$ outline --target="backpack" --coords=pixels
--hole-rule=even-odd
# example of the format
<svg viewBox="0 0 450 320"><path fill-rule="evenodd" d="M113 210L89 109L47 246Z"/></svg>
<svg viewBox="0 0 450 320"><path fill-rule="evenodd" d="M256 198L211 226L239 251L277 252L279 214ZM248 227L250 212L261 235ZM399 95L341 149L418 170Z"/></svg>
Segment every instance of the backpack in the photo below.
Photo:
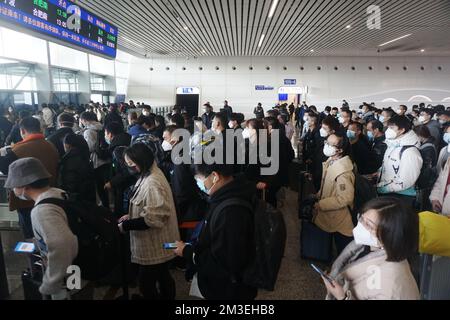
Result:
<svg viewBox="0 0 450 320"><path fill-rule="evenodd" d="M133 139L131 145L136 145L134 144L142 143L146 145L146 146L150 148L154 156L156 162L159 167L164 161L165 157L165 153L162 147L162 145L160 139L153 135L149 134L142 134L144 135L140 135Z"/></svg>
<svg viewBox="0 0 450 320"><path fill-rule="evenodd" d="M47 204L56 205L64 210L68 219L68 223L71 230L78 239L78 254L73 264L79 266L84 280L93 281L99 280L110 274L120 261L120 233L117 225L117 221L109 209L103 207L99 207L94 204L87 202L49 198L39 202L36 206Z"/></svg>
<svg viewBox="0 0 450 320"><path fill-rule="evenodd" d="M255 251L254 257L242 274L242 279L243 283L251 287L272 291L274 290L281 264L284 254L287 234L285 222L282 213L273 208L264 201L256 200L254 204L238 198L232 198L221 203L213 212L210 219L210 232L213 233L213 228L218 216L226 207L233 206L241 206L246 208L249 212L254 213L254 229Z"/></svg>
<svg viewBox="0 0 450 320"><path fill-rule="evenodd" d="M430 167L423 165L418 179L415 186L417 191L434 188L433 187L438 177L438 172L436 166ZM426 143L420 149L415 146L405 146L401 148L400 155L400 162L405 151L411 148L415 148L418 149L423 159L425 159L424 149L428 147L433 147L437 154L436 146L431 143Z"/></svg>
<svg viewBox="0 0 450 320"><path fill-rule="evenodd" d="M108 160L112 157L109 151L109 146L106 141L105 137L105 133L104 130L98 130L97 132L96 130L97 136L97 141L96 145L95 152L100 160Z"/></svg>

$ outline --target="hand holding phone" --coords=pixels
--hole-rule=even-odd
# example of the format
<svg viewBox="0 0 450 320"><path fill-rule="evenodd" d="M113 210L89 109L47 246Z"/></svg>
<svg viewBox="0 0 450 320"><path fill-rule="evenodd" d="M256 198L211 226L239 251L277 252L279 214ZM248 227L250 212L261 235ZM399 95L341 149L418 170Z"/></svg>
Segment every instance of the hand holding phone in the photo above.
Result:
<svg viewBox="0 0 450 320"><path fill-rule="evenodd" d="M177 249L177 244L175 243L167 243L163 244L163 249L168 250L173 250ZM186 245L190 245L190 243L186 243Z"/></svg>
<svg viewBox="0 0 450 320"><path fill-rule="evenodd" d="M312 269L318 273L330 283L334 288L334 286L333 282L335 281L319 268L313 264L311 264Z"/></svg>

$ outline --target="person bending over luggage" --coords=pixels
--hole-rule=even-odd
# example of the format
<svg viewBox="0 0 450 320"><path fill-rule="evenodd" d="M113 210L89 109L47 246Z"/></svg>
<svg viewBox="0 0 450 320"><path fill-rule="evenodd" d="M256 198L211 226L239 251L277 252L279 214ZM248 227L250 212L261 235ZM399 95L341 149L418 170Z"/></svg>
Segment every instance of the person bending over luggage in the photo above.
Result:
<svg viewBox="0 0 450 320"><path fill-rule="evenodd" d="M323 279L328 292L327 300L420 300L419 290L407 259L413 257L418 250L419 228L419 221L418 216L413 209L399 199L388 197L381 197L368 202L362 210L358 225L353 231L355 240L344 251L335 262L329 275L333 283Z"/></svg>
<svg viewBox="0 0 450 320"><path fill-rule="evenodd" d="M172 193L168 182L154 160L154 156L151 150L144 144L137 143L125 151L125 160L131 172L137 172L140 176L130 196L129 214L122 217L119 221L119 228L123 233L130 232L131 246L131 261L139 266L139 285L141 293L146 300L174 300L176 295L175 283L169 272L169 262L174 259L173 252L163 249L163 243L171 243L180 238L176 213Z"/></svg>
<svg viewBox="0 0 450 320"><path fill-rule="evenodd" d="M355 183L354 166L350 156L351 148L348 138L342 133L338 132L330 135L325 143L324 154L329 158L323 165L323 171L322 186L318 194L318 201L314 209L314 217L313 222L322 230L332 235L339 255L344 249L353 239L352 229L354 227L350 210L354 205Z"/></svg>
<svg viewBox="0 0 450 320"><path fill-rule="evenodd" d="M244 206L236 203L224 207L220 210L219 206L228 200L233 199L244 202L251 203L255 196L256 192L255 184L247 181L243 176L233 177L233 166L216 164L210 165L203 164L195 166L196 178L199 188L209 195L210 208L197 242L191 245L187 245L182 242L177 242L176 254L185 258L188 264L188 268L196 271L197 275L194 279L191 292L199 291L201 295L208 300L253 300L257 294L257 289L245 285L242 280L245 269L251 262L252 258L255 254L254 231L254 213ZM221 212L216 212L218 208ZM194 285L198 282L198 287Z"/></svg>
<svg viewBox="0 0 450 320"><path fill-rule="evenodd" d="M64 279L67 275L67 268L71 266L78 253L78 241L76 237L69 228L67 216L63 209L50 204L45 204L39 205L39 202L49 198L63 199L64 191L50 187L50 174L39 160L35 158L23 158L11 164L9 168L9 174L4 188L13 189L16 196L21 199L28 200L33 200L37 205L31 210L31 218L34 236L36 245L43 259L43 263L45 271L43 277L39 290L42 295L51 296L52 300L64 300L68 297Z"/></svg>

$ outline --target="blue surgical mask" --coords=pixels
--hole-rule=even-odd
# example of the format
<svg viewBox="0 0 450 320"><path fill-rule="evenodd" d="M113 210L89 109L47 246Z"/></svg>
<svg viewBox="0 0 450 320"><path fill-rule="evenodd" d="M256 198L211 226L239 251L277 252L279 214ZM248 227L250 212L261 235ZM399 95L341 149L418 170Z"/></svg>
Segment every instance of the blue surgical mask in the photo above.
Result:
<svg viewBox="0 0 450 320"><path fill-rule="evenodd" d="M447 142L445 143L450 144L450 133L445 133L443 138L444 142Z"/></svg>
<svg viewBox="0 0 450 320"><path fill-rule="evenodd" d="M355 140L356 138L356 133L354 131L348 130L347 133L347 137L351 140Z"/></svg>
<svg viewBox="0 0 450 320"><path fill-rule="evenodd" d="M379 119L380 122L384 123L385 119L385 117L384 116L380 116Z"/></svg>
<svg viewBox="0 0 450 320"><path fill-rule="evenodd" d="M207 190L206 185L205 187L204 181L197 179L196 178L197 185L200 190L204 193L207 194L209 190Z"/></svg>
<svg viewBox="0 0 450 320"><path fill-rule="evenodd" d="M367 132L367 136L369 140L369 141L373 141L374 140L374 136L373 132L369 131Z"/></svg>

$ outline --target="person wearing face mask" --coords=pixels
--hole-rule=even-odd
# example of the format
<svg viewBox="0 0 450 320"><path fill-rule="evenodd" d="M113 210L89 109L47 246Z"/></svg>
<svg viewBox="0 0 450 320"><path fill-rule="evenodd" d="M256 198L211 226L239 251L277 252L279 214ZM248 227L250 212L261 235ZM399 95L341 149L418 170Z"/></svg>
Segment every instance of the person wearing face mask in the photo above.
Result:
<svg viewBox="0 0 450 320"><path fill-rule="evenodd" d="M152 112L152 108L149 106L145 105L144 107L143 105L142 114L143 115L146 117L147 117L151 116Z"/></svg>
<svg viewBox="0 0 450 320"><path fill-rule="evenodd" d="M296 128L300 129L303 128L304 125L306 121L304 119L305 114L309 112L309 108L306 103L307 102L303 102L302 105L297 107L295 111L296 127Z"/></svg>
<svg viewBox="0 0 450 320"><path fill-rule="evenodd" d="M230 120L228 124L228 127L231 129L236 131L236 130L241 128L241 118L238 114L234 113L231 116Z"/></svg>
<svg viewBox="0 0 450 320"><path fill-rule="evenodd" d="M3 174L8 175L9 165L18 159L29 158L37 158L51 175L50 182L50 186L56 186L58 171L59 155L57 150L54 145L47 141L42 133L39 120L29 117L22 120L19 125L22 141L14 145L6 155L0 158L0 170ZM11 212L17 211L19 215L19 223L23 232L25 239L29 239L33 238L33 234L30 215L31 210L34 204L33 201L26 201L18 198L12 191L9 196L9 207Z"/></svg>
<svg viewBox="0 0 450 320"><path fill-rule="evenodd" d="M384 132L384 128L381 122L377 120L373 120L367 124L367 135L370 145L370 150L373 157L374 166L379 170L381 168L387 148L386 139Z"/></svg>
<svg viewBox="0 0 450 320"><path fill-rule="evenodd" d="M96 200L96 187L93 169L90 160L90 154L88 145L82 136L76 135L73 132L64 137L63 142L65 153L61 160L59 165L58 186L60 189L65 190L72 200L83 200L95 204Z"/></svg>
<svg viewBox="0 0 450 320"><path fill-rule="evenodd" d="M434 139L434 142L437 148L441 147L440 146L442 134L441 125L438 121L434 120L433 121L434 111L431 109L425 109L421 111L419 119L419 123L426 126L429 130Z"/></svg>
<svg viewBox="0 0 450 320"><path fill-rule="evenodd" d="M152 152L146 145L137 143L125 151L125 161L131 172L135 172L139 178L132 191L130 197L129 214L119 219L119 230L123 233L129 233L131 246L131 262L139 266L138 280L140 292L145 300L174 300L176 295L175 283L169 271L169 262L175 258L172 251L163 249L163 243L172 243L180 238L175 206L171 189L163 173L157 166Z"/></svg>
<svg viewBox="0 0 450 320"><path fill-rule="evenodd" d="M359 174L364 176L368 175L372 175L377 172L378 168L374 160L374 156L371 152L370 146L368 140L363 133L363 124L356 122L351 122L347 131L347 136L351 144L352 153L352 157L356 165Z"/></svg>
<svg viewBox="0 0 450 320"><path fill-rule="evenodd" d="M329 106L327 106L321 114L320 112L320 124L326 117L330 116L332 108Z"/></svg>
<svg viewBox="0 0 450 320"><path fill-rule="evenodd" d="M423 160L419 150L420 146L419 139L412 129L412 123L405 117L396 116L388 122L388 129L386 132L386 136L388 148L385 154L383 165L379 172L378 193L384 196L390 195L401 199L410 205L414 206L417 193L415 187L421 172Z"/></svg>
<svg viewBox="0 0 450 320"><path fill-rule="evenodd" d="M254 110L254 114L257 120L258 119L263 119L264 117L264 110L261 103L258 103L257 107Z"/></svg>
<svg viewBox="0 0 450 320"><path fill-rule="evenodd" d="M257 289L246 285L243 281L244 271L251 261L255 254L254 229L255 229L253 213L249 208L253 202L256 192L255 184L247 181L243 176L233 177L233 166L215 164L209 165L201 164L195 166L196 179L200 189L209 195L209 210L197 241L191 244L186 244L182 242L177 243L176 254L185 258L189 268L197 272L192 285L206 300L254 300L257 295ZM232 204L219 208L220 205L231 199L236 199L243 203L249 203L249 207L242 204Z"/></svg>
<svg viewBox="0 0 450 320"><path fill-rule="evenodd" d="M444 126L443 131L444 133L443 138L443 142L445 145L441 150L439 154L436 168L439 175L444 168L450 156L450 122L448 125Z"/></svg>
<svg viewBox="0 0 450 320"><path fill-rule="evenodd" d="M390 108L386 109L383 109L383 110L379 119L379 121L383 123L384 128L387 129L388 127L388 122L395 116L395 112Z"/></svg>
<svg viewBox="0 0 450 320"><path fill-rule="evenodd" d="M207 129L210 130L212 125L213 117L214 119L215 113L213 112L213 108L211 105L207 104L206 103L203 107L203 111L202 120Z"/></svg>
<svg viewBox="0 0 450 320"><path fill-rule="evenodd" d="M349 243L354 239L352 234L353 224L350 209L354 207L355 181L354 166L351 157L351 147L346 135L340 132L335 132L328 137L324 147L324 153L328 160L323 165L323 170L321 188L317 195L317 202L314 208L313 217L313 223L319 228L318 232L325 233L330 237L330 243L334 242L339 255ZM332 260L332 253L329 252L328 262Z"/></svg>
<svg viewBox="0 0 450 320"><path fill-rule="evenodd" d="M357 226L353 231L355 241L349 245L334 263L328 276L332 279L331 283L323 277L324 283L327 289L327 300L420 300L419 290L408 260L416 255L419 247L419 219L417 214L408 206L397 199L388 197L382 197L368 202L363 209ZM376 268L379 278L376 286L368 286L374 274L367 270Z"/></svg>
<svg viewBox="0 0 450 320"><path fill-rule="evenodd" d="M349 110L346 109L342 111L341 112L339 119L338 119L344 130L347 131L352 121L352 112Z"/></svg>
<svg viewBox="0 0 450 320"><path fill-rule="evenodd" d="M72 265L74 260L78 254L78 240L69 227L66 214L62 208L49 204L38 205L41 201L50 198L64 199L65 191L51 187L50 179L54 179L40 160L33 158L23 158L11 164L7 181L5 187L12 190L16 196L30 201L37 204L36 206L32 205L29 219L32 226L30 241L34 241L43 259L44 271L41 285L39 287L39 293L45 296L51 296L51 300L64 300L68 298L68 290L66 287L66 280L68 267Z"/></svg>
<svg viewBox="0 0 450 320"><path fill-rule="evenodd" d="M406 114L408 110L407 106L403 105L400 105L398 109L396 111L397 115L402 116L406 116Z"/></svg>
<svg viewBox="0 0 450 320"><path fill-rule="evenodd" d="M111 123L115 122L121 125L123 130L124 128L123 121L121 115L119 114L119 110L117 105L115 104L111 104L109 108L109 111L105 118L103 123L105 127L106 126Z"/></svg>
<svg viewBox="0 0 450 320"><path fill-rule="evenodd" d="M65 153L63 142L65 136L74 132L75 119L73 115L68 113L63 113L58 116L57 122L59 128L51 135L46 140L50 142L57 148L60 157L64 157Z"/></svg>

